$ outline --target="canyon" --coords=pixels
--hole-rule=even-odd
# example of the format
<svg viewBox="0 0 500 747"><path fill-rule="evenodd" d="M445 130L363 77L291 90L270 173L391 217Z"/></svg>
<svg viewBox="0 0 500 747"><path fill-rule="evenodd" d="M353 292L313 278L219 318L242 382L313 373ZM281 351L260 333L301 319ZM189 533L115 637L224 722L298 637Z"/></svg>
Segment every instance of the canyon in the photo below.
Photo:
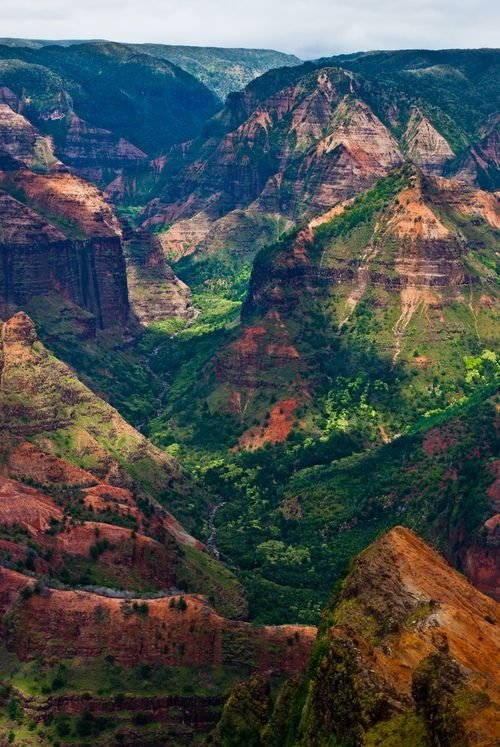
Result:
<svg viewBox="0 0 500 747"><path fill-rule="evenodd" d="M485 49L357 53L307 62L270 50L214 49L157 45L0 40L0 668L0 741L26 747L76 744L266 746L493 747L498 738L499 683L496 670L499 586L498 333L497 255L499 242L498 51Z"/></svg>

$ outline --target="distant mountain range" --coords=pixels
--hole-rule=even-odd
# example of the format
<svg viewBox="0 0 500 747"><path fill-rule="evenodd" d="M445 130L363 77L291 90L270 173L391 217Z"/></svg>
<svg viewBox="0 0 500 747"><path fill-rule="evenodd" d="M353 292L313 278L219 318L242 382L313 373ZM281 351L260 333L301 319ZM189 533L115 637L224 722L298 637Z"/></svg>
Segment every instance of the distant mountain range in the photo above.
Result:
<svg viewBox="0 0 500 747"><path fill-rule="evenodd" d="M143 44L126 44L140 52L144 52L158 58L172 62L193 75L210 89L221 101L225 100L228 94L242 89L252 80L273 68L298 65L301 61L298 57L273 50L263 49L208 47L145 43ZM24 46L36 49L54 45L66 47L83 44L103 43L105 40L39 40L2 38L0 44L15 47Z"/></svg>

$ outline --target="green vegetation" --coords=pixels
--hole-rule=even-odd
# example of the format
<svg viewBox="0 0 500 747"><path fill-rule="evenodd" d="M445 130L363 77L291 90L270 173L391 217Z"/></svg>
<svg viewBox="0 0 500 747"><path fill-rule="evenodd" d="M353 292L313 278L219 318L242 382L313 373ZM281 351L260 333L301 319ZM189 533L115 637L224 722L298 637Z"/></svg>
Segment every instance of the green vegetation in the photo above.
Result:
<svg viewBox="0 0 500 747"><path fill-rule="evenodd" d="M97 338L82 339L81 330L93 318L90 313L65 301L60 297L54 294L49 296L37 297L30 303L26 310L36 323L40 337L57 357L68 363L78 371L79 377L93 389L104 394L115 407L131 422L140 422L153 417L156 409L159 385L152 377L143 363L141 352L124 343L122 335L118 329L113 329L100 333Z"/></svg>
<svg viewBox="0 0 500 747"><path fill-rule="evenodd" d="M260 747L261 743L260 736L261 729L265 724L268 717L271 703L270 698L270 687L268 679L262 676L255 676L247 683L242 683L236 687L226 703L220 720L212 737L213 741L221 747L239 747L243 745L250 747Z"/></svg>
<svg viewBox="0 0 500 747"><path fill-rule="evenodd" d="M248 670L240 670L226 666L209 668L177 667L168 667L161 665L152 665L139 662L133 667L125 667L114 661L113 657L105 654L99 659L89 660L67 659L47 667L37 658L27 662L22 662L13 654L2 647L0 661L0 679L4 687L12 687L30 696L37 696L47 695L56 690L60 694L74 693L79 694L92 693L98 697L122 697L126 695L142 696L192 694L206 697L222 694L248 674Z"/></svg>
<svg viewBox="0 0 500 747"><path fill-rule="evenodd" d="M209 491L223 496L226 502L217 513L217 544L225 559L233 566L248 592L252 618L262 623L315 622L334 585L342 576L352 557L373 541L381 531L403 522L440 547L455 563L460 564L460 546L451 543L449 537L458 536L452 527L460 528L462 542L469 543L488 515L487 491L494 475L486 468L495 451L494 400L487 399L495 383L472 389L468 400L423 418L410 433L368 453L361 453L362 444L349 433L335 432L322 441L301 438L253 452L235 452L225 459L219 458L200 467L196 472ZM435 442L444 448L422 445Z"/></svg>
<svg viewBox="0 0 500 747"><path fill-rule="evenodd" d="M438 653L427 657L419 664L413 675L412 692L417 712L423 717L431 738L431 744L446 747L464 747L468 743L463 730L463 725L453 701L455 693L460 687L463 676L457 664L448 654Z"/></svg>
<svg viewBox="0 0 500 747"><path fill-rule="evenodd" d="M374 87L373 97L378 104L375 108L378 114L383 106L387 112L387 105L398 97L398 103L411 96L449 140L458 155L468 138L474 135L482 122L493 113L498 95L498 65L497 50L484 48L471 55L465 50L446 50L442 51L412 50L389 52L365 53L329 58L328 64L341 66L375 80L379 87Z"/></svg>
<svg viewBox="0 0 500 747"><path fill-rule="evenodd" d="M110 130L116 143L121 136L152 156L160 153L175 143L193 137L199 133L206 119L215 113L218 107L218 100L204 85L192 76L163 59L155 58L126 45L102 42L65 47L44 47L39 49L0 46L0 63L3 67L2 80L16 95L29 97L31 114L44 133L53 135L58 146L64 144L69 120L48 116L54 111L74 112L93 126Z"/></svg>
<svg viewBox="0 0 500 747"><path fill-rule="evenodd" d="M221 101L224 101L229 93L241 90L251 81L271 69L286 66L293 66L300 62L297 57L270 50L237 49L210 47L193 47L176 45L143 44L135 45L137 49L161 59L166 59L174 63L197 78L215 93Z"/></svg>
<svg viewBox="0 0 500 747"><path fill-rule="evenodd" d="M251 143L234 141L250 164L251 182L269 186L262 194L224 163L221 190L230 218L205 247L176 261L175 272L190 286L197 315L190 320L171 318L142 329L110 329L94 337L93 316L55 294L33 299L27 307L50 354L39 341L2 373L1 428L107 480L130 488L139 513L89 509L80 487L33 485L48 493L64 513L61 521L52 520L42 545L18 525L0 528L1 562L33 579L20 588L19 605L31 605L45 585L57 587L105 586L137 593L135 602L124 593L121 612L144 627L156 609L146 601L162 583L121 561L134 555L138 531L163 543L175 587L169 610L179 623L189 624L192 603L181 592L203 593L220 614L260 624L317 623L327 603L308 676L293 678L277 693L261 676L242 683L261 663L246 634L228 627L222 633L222 660L245 662L241 667L187 668L140 663L125 667L104 651L99 660L21 661L5 650L0 651L1 698L0 741L22 745L112 744L146 735L150 743L197 743L185 722L187 700L207 698L207 724L227 701L211 743L221 747L314 744L347 747L363 742L368 747L462 747L462 723L483 696L463 690L461 675L446 653L426 657L415 671L412 691L416 709L390 709L378 676L363 669L354 637L331 635L331 625L356 620L367 645L377 644L394 622L340 594L340 583L355 556L389 528L401 523L419 532L460 569L471 544L489 547L484 525L491 514L488 496L494 477L498 377L496 291L498 235L492 226L407 163L391 171L326 222L308 233L297 222L311 218L307 197L325 172L303 175L303 198L293 193L305 154L312 156L318 136L299 138L294 110L253 131ZM492 52L409 52L346 56L271 72L250 84L244 96L231 96L223 114L207 123L204 136L189 147L168 149L182 140L196 137L219 104L207 88L166 60L175 58L220 96L282 58L278 53L96 43L63 47L17 48L0 46L1 81L24 100L25 112L63 155L73 114L109 132L111 147L125 137L157 160L154 168L135 166L121 175L124 196L117 212L135 228L154 213L153 196L162 208L187 196L180 169L202 163L193 204L216 192L219 164L211 162L221 135L243 122L250 108L290 85L300 90L300 104L318 94L318 69L327 66L337 100L367 104L400 142L416 106L455 149L455 170L494 110L498 84ZM58 551L62 531L95 520L129 529L122 543L96 534L84 556ZM214 554L177 542L162 529L163 503L187 529L208 543ZM75 695L84 703L79 713L48 715L40 724L30 719L30 705ZM407 634L426 619L433 606L427 601L397 622ZM144 283L148 280L147 256L139 238L126 249ZM167 726L141 700L173 696ZM48 210L42 213L74 240L83 238L75 223ZM43 138L37 143L34 169L44 171L51 165L51 149ZM275 212L256 204L273 201L272 177L279 172ZM28 205L29 198L6 178L3 186ZM163 239L173 225L159 222L152 230ZM393 226L402 216L415 226L399 233ZM12 436L0 456L7 475ZM409 278L427 270L424 281L410 282L401 267L407 262ZM103 185L116 177L112 164L102 170ZM145 433L164 453L136 433L121 416ZM294 153L282 175L278 167L285 152ZM175 651L182 662L188 645L179 642ZM274 427L278 442L261 445ZM74 368L89 389L52 352Z"/></svg>
<svg viewBox="0 0 500 747"><path fill-rule="evenodd" d="M248 675L248 671L226 666L209 668L169 667L138 662L135 667L125 667L115 662L113 657L105 654L97 660L69 659L46 667L38 657L28 662L22 662L3 647L0 651L0 679L1 697L6 700L7 706L0 715L0 739L13 734L11 742L36 747L60 743L80 745L84 743L100 744L120 743L120 735L125 729L130 736L130 728L137 732L137 738L157 733L158 740L170 738L175 745L177 738L192 739L191 744L198 744L198 737L190 732L191 726L186 724L184 710L168 700L169 697L192 699L199 698L208 720L216 723L226 693ZM63 711L56 715L50 713L40 722L31 721L28 715L33 704L38 708L54 692L59 697L78 700L80 711L77 715L69 715ZM143 699L165 699L169 710L169 724L167 728L150 710L145 712ZM101 708L106 699L110 704L109 712ZM93 713L95 702L98 706L97 714Z"/></svg>

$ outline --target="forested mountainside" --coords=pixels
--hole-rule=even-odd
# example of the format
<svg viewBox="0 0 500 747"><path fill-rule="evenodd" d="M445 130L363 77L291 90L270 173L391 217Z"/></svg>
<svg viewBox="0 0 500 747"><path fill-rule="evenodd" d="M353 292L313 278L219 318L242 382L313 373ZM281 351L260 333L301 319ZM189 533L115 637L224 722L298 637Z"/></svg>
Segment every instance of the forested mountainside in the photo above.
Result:
<svg viewBox="0 0 500 747"><path fill-rule="evenodd" d="M267 49L260 49L190 46L148 43L150 44L129 44L136 50L173 63L199 80L206 86L223 102L229 93L239 91L253 80L271 69L300 64L301 60L294 55ZM8 46L38 48L55 45L67 47L83 43L82 41L52 41L6 38L0 38L0 44Z"/></svg>
<svg viewBox="0 0 500 747"><path fill-rule="evenodd" d="M213 744L222 747L495 746L498 705L499 504L498 434L499 54L497 50L398 51L345 55L302 64L279 53L111 43L19 44L7 39L0 56L0 741L28 746ZM279 66L241 87L262 69Z"/></svg>
<svg viewBox="0 0 500 747"><path fill-rule="evenodd" d="M195 47L175 45L143 44L135 45L137 49L152 54L156 57L167 59L193 75L217 95L223 103L229 94L239 91L253 80L271 69L298 65L301 61L294 55L285 54L274 50L260 49L240 49L209 47Z"/></svg>
<svg viewBox="0 0 500 747"><path fill-rule="evenodd" d="M212 309L223 300L227 308L244 297L250 279L239 326L214 348L207 346L187 369L177 367L162 421L178 431L178 439L203 442L207 430L229 447L285 439L294 427L322 434L329 409L352 419L361 402L373 415L364 419L365 439L390 439L422 414L452 402L464 393L467 357L495 348L497 339L496 252L500 219L495 186L498 180L497 71L498 55L488 50L475 52L398 53L369 56L361 74L347 68L328 67L328 61L270 72L227 101L226 107L206 127L206 137L194 141L181 156L171 154L171 179L143 212L143 225L152 227L175 269L199 297L212 299ZM163 367L182 350L181 336L165 348ZM427 87L413 85L412 69L431 78ZM347 409L341 401L347 385L351 400ZM392 61L382 76L380 57ZM468 82L457 88L456 75ZM161 436L162 422L152 428Z"/></svg>
<svg viewBox="0 0 500 747"><path fill-rule="evenodd" d="M0 81L5 102L18 113L26 116L34 126L52 138L57 157L92 180L105 180L124 167L139 167L145 162L175 144L199 134L206 119L217 111L219 103L213 93L192 76L166 60L155 58L126 45L109 42L98 42L67 47L50 46L37 49L7 46L0 47Z"/></svg>

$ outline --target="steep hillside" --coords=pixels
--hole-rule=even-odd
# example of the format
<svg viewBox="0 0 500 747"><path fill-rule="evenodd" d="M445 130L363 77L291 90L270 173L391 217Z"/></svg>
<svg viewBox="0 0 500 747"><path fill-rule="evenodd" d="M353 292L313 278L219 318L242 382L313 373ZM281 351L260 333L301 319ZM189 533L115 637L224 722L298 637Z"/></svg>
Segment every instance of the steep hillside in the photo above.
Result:
<svg viewBox="0 0 500 747"><path fill-rule="evenodd" d="M336 201L348 198L370 185L403 159L395 142L377 117L356 97L350 97L353 85L351 76L338 69L329 69L311 73L292 85L263 100L254 101L251 90L233 98L208 130L206 142L196 141L184 157L191 161L150 206L148 224L161 227L163 222L174 225L159 234L168 256L175 256L211 250L213 239L215 251L231 246L241 233L242 247L235 246L234 253L254 252L258 246L271 241L303 214L306 206L313 212L331 205ZM341 172L348 174L354 170L355 176L352 181L342 180ZM249 109L240 117L238 107ZM222 129L222 135L214 139L218 127ZM237 119L226 127L226 119Z"/></svg>
<svg viewBox="0 0 500 747"><path fill-rule="evenodd" d="M173 739L175 744L189 744L212 728L219 716L227 688L256 671L272 672L276 678L305 669L316 631L313 627L289 626L259 628L236 620L248 614L243 590L233 574L192 537L165 507L190 515L190 501L209 502L202 490L175 460L156 448L122 419L120 414L82 385L69 368L52 357L37 340L34 325L22 311L2 326L0 358L0 622L3 646L0 656L0 738L7 738L12 730L29 745L45 745L69 736L79 744L91 737L93 744L107 744L116 738L122 744L147 745Z"/></svg>
<svg viewBox="0 0 500 747"><path fill-rule="evenodd" d="M13 118L0 124L0 136L8 134L0 144L0 198L2 202L3 225L0 240L1 271L0 276L0 309L4 316L17 308L36 310L42 297L51 296L53 305L59 296L59 307L72 306L76 327L80 326L83 337L91 338L97 331L112 327L134 329L134 316L142 322L145 317L143 303L153 294L156 302L148 311L147 320L189 316L190 299L188 290L175 276L159 253L154 238L144 231L134 231L120 222L97 188L71 173L56 160L45 174L24 167L31 162L33 169L40 138L24 118L5 106ZM131 279L132 299L128 295L127 274ZM156 280L154 292L151 286L148 271ZM25 132L30 133L27 141L22 140Z"/></svg>
<svg viewBox="0 0 500 747"><path fill-rule="evenodd" d="M214 114L218 107L217 99L206 87L192 76L169 62L145 54L130 46L108 42L97 42L66 47L49 45L38 49L8 46L0 46L0 80L1 98L27 119L45 135L52 138L57 156L81 175L104 186L121 173L152 172L148 159L164 151L174 144L191 138L199 134L207 118Z"/></svg>
<svg viewBox="0 0 500 747"><path fill-rule="evenodd" d="M224 701L226 689L255 671L266 671L280 681L285 674L305 671L316 632L314 628L291 626L259 628L225 619L218 615L203 597L176 593L153 598L138 597L59 588L52 582L35 582L34 578L6 568L0 568L0 622L5 647L2 652L0 671L3 681L0 735L7 736L12 727L19 736L26 731L25 745L48 745L62 738L70 738L73 743L106 745L115 742L126 745L187 744L199 743L217 721Z"/></svg>
<svg viewBox="0 0 500 747"><path fill-rule="evenodd" d="M166 263L158 241L148 231L133 228L127 220L119 218L96 186L69 172L66 166L53 157L49 141L6 104L0 117L0 198L3 219L0 234L0 316L5 319L20 308L28 312L36 322L41 338L64 360L77 368L87 382L121 408L130 419L142 422L158 408L157 399L162 388L144 362L135 342L140 339L142 327L166 323L174 317L188 321L195 316L190 290L176 276Z"/></svg>
<svg viewBox="0 0 500 747"><path fill-rule="evenodd" d="M249 84L245 90L228 98L225 106L207 126L203 135L179 153L172 152L167 159L170 174L162 191L152 200L145 214L147 224L157 226L167 255L184 258L179 266L186 276L199 283L219 268L214 258L234 268L253 255L258 247L277 239L291 225L318 215L363 191L407 156L425 172L441 176L459 172L468 182L489 188L497 181L498 159L494 121L498 96L498 55L494 49L465 52L387 53L330 59L272 71Z"/></svg>
<svg viewBox="0 0 500 747"><path fill-rule="evenodd" d="M2 214L0 301L4 310L26 307L36 301L37 297L53 293L88 312L89 336L97 330L116 325L124 327L131 323L121 228L116 218L95 187L67 173L59 172L42 176L21 167L18 171L0 171L0 194Z"/></svg>
<svg viewBox="0 0 500 747"><path fill-rule="evenodd" d="M123 419L116 410L98 397L79 381L70 368L52 356L38 340L33 322L24 312L19 312L1 327L1 405L0 414L2 430L15 437L29 439L58 456L66 459L84 469L89 470L99 479L129 488L136 481L146 493L182 510L182 503L187 495L194 492L192 485L176 460L152 445Z"/></svg>
<svg viewBox="0 0 500 747"><path fill-rule="evenodd" d="M265 702L255 718L250 706L259 695L259 683L254 679L244 692L240 687L228 702L214 736L214 743L221 746L243 743L243 736L260 745L373 745L419 747L497 744L500 688L495 660L498 654L498 605L475 590L418 537L405 529L398 527L376 542L356 559L339 595L326 611L307 680L290 680L273 703Z"/></svg>
<svg viewBox="0 0 500 747"><path fill-rule="evenodd" d="M328 436L312 439L290 438L286 444L250 451L238 451L223 459L213 459L197 470L210 491L223 496L225 501L216 514L217 545L222 557L240 569L238 574L249 593L251 614L264 623L291 619L314 623L332 587L338 582L352 557L375 539L379 532L402 522L439 548L448 560L484 592L496 598L500 597L498 530L498 398L489 396L494 383L482 392L480 387L467 402L423 419L416 430L376 449L366 451L358 432L333 430ZM363 427L367 410L360 409L357 422Z"/></svg>
<svg viewBox="0 0 500 747"><path fill-rule="evenodd" d="M168 47L69 43L0 47L0 490L0 742L36 746L202 744L229 746L450 747L494 746L498 705L496 607L499 591L498 330L498 51L486 50L357 54L272 69L220 103L208 88L161 56ZM185 63L222 83L254 72L237 67L240 51L181 49ZM309 660L318 621L332 591L313 658Z"/></svg>
<svg viewBox="0 0 500 747"><path fill-rule="evenodd" d="M248 295L242 310L241 324L200 372L194 391L174 386L168 396L163 422L182 428L225 418L229 428L220 434L224 445L250 448L286 439L295 427L317 435L333 430L350 431L363 421L365 443L389 440L426 412L448 405L464 393L467 382L464 357L496 349L498 338L498 296L496 286L496 252L500 214L495 195L447 179L424 176L420 170L407 166L393 172L353 202L346 202L258 253L254 262ZM161 435L161 420L154 429Z"/></svg>
<svg viewBox="0 0 500 747"><path fill-rule="evenodd" d="M3 646L0 656L0 737L6 739L12 731L28 745L47 745L70 735L79 744L91 737L93 744L107 744L116 737L122 744L146 745L174 739L176 744L189 744L216 724L227 688L254 671L273 672L277 679L290 672L304 671L316 631L312 627L289 626L260 628L233 620L246 615L245 597L234 576L162 506L197 499L202 491L177 464L136 432L110 407L81 385L68 368L51 357L36 340L31 320L20 312L2 327L0 412L2 416L0 446L0 624Z"/></svg>
<svg viewBox="0 0 500 747"><path fill-rule="evenodd" d="M229 93L239 91L253 80L271 69L287 66L294 66L300 64L300 60L295 56L273 50L261 49L201 47L155 44L141 44L133 46L139 50L151 54L155 57L169 60L198 79L211 90L223 103Z"/></svg>
<svg viewBox="0 0 500 747"><path fill-rule="evenodd" d="M147 53L154 57L170 61L199 80L217 95L220 100L224 101L229 93L241 90L250 82L271 69L287 66L294 66L300 64L300 60L296 56L269 49L260 49L188 46L161 44L128 44L141 53ZM38 40L7 38L0 38L0 44L12 47L28 47L34 49L55 45L66 47L86 43L106 43L102 40Z"/></svg>

